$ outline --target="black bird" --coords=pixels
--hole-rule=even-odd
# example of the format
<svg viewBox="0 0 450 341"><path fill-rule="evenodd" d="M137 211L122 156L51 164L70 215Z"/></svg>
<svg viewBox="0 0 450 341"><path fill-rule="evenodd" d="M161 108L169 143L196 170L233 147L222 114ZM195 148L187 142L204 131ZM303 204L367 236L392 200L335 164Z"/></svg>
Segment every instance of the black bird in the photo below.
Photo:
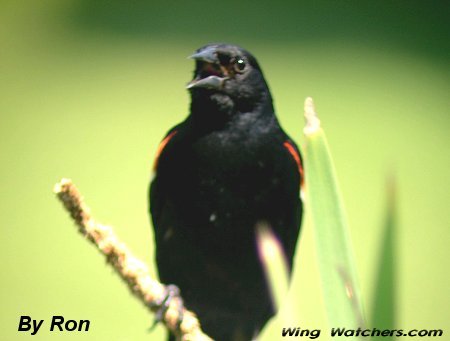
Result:
<svg viewBox="0 0 450 341"><path fill-rule="evenodd" d="M196 63L193 80L187 85L191 95L190 113L184 121L171 129L161 143L154 164L155 175L150 188L150 206L156 241L156 258L161 282L174 284L179 287L186 307L197 314L204 331L216 340L251 340L274 314L268 287L258 255L254 229L261 221L269 225L280 240L291 268L302 216L302 204L298 195L303 175L300 153L296 145L280 126L275 114L271 95L261 69L256 60L249 52L235 45L211 44L198 49L192 57Z"/></svg>

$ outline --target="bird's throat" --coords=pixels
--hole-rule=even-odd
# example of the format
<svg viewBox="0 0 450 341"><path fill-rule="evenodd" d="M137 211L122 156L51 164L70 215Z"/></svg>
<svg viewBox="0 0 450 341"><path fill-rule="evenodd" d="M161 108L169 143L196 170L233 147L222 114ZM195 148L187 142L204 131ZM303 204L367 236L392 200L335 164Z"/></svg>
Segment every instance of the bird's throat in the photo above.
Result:
<svg viewBox="0 0 450 341"><path fill-rule="evenodd" d="M241 100L237 104L235 100L228 95L220 92L204 89L197 89L191 93L192 95L190 120L196 128L204 132L216 130L220 130L226 127L228 123L234 120L237 116L252 112L256 114L260 117L265 116L274 116L274 110L270 94L261 97L261 101L249 101Z"/></svg>
<svg viewBox="0 0 450 341"><path fill-rule="evenodd" d="M228 96L224 94L202 89L199 90L192 93L191 110L191 119L196 126L202 130L215 130L223 128L232 117L237 113L234 101Z"/></svg>

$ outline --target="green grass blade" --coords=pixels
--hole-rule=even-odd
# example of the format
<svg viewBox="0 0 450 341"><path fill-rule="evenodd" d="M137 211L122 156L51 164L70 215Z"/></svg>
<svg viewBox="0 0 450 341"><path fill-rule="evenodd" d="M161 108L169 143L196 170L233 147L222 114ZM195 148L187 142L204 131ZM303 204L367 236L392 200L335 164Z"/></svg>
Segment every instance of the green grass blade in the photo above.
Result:
<svg viewBox="0 0 450 341"><path fill-rule="evenodd" d="M287 294L289 286L289 272L285 254L281 244L271 229L270 226L264 223L259 223L257 230L257 243L259 255L271 293L272 301L274 307L281 314L280 317L285 324L298 323L298 322L295 318L295 314L289 301L287 301Z"/></svg>
<svg viewBox="0 0 450 341"><path fill-rule="evenodd" d="M308 98L305 102L305 115L307 122L304 130L306 138L305 159L306 189L306 204L314 231L325 307L330 327L337 327L356 328L364 325L361 295L357 284L356 273L347 223L334 169L324 131L320 128L320 122L314 110L312 99Z"/></svg>
<svg viewBox="0 0 450 341"><path fill-rule="evenodd" d="M395 329L395 273L396 269L395 262L395 250L396 210L395 183L393 179L388 182L387 191L387 209L385 221L384 234L380 250L378 271L376 280L376 286L373 299L371 321L371 327L379 329ZM382 339L393 339L393 337L384 338Z"/></svg>

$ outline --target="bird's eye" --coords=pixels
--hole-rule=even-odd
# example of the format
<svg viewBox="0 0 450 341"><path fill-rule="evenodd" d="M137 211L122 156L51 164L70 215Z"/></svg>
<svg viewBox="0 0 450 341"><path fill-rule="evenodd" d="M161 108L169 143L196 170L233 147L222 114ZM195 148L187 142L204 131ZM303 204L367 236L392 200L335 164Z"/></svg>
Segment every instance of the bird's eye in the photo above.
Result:
<svg viewBox="0 0 450 341"><path fill-rule="evenodd" d="M237 72L242 72L246 67L246 62L241 58L240 58L236 60L234 64L234 67Z"/></svg>

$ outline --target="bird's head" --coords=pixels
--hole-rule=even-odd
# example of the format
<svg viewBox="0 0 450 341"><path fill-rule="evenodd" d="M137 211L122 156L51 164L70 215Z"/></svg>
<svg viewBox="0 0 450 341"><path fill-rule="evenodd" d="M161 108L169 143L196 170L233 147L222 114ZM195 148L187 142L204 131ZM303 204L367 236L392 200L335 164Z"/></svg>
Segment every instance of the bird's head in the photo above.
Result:
<svg viewBox="0 0 450 341"><path fill-rule="evenodd" d="M220 111L227 111L229 114L251 112L257 110L273 112L272 101L271 95L261 69L256 60L248 51L235 45L223 44L209 44L199 49L190 57L196 61L193 80L187 84L187 88L191 92L194 109L196 101L203 104L208 102Z"/></svg>

